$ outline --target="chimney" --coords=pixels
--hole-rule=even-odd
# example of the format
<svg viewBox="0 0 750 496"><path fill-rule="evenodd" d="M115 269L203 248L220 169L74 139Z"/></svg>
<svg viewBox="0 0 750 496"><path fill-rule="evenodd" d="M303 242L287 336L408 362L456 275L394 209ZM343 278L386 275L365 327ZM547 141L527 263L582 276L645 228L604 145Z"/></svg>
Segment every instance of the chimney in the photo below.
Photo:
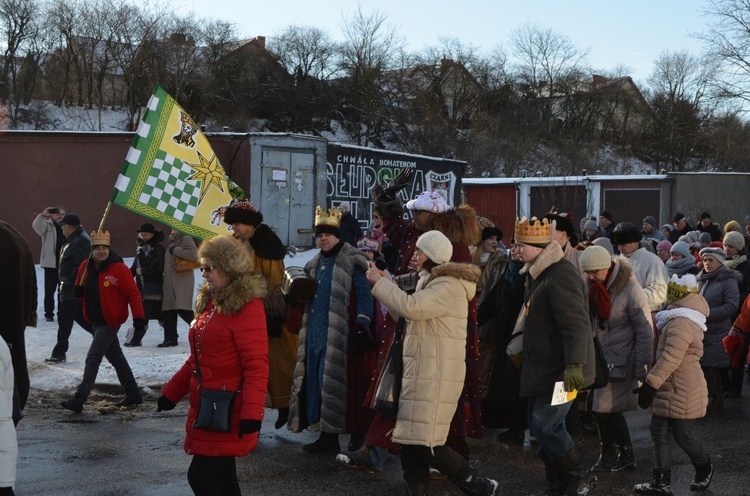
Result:
<svg viewBox="0 0 750 496"><path fill-rule="evenodd" d="M601 75L594 74L592 77L592 81L593 85L595 85L604 84L606 81L606 77L605 77Z"/></svg>
<svg viewBox="0 0 750 496"><path fill-rule="evenodd" d="M257 36L255 39L260 48L265 48L266 45L265 44L266 39L265 36Z"/></svg>

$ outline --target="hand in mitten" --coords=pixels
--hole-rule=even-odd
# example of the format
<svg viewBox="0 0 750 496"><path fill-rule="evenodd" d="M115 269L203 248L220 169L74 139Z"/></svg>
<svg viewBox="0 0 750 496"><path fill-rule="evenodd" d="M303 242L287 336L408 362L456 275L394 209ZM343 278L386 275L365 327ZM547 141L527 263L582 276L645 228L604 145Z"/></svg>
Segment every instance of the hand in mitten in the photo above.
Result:
<svg viewBox="0 0 750 496"><path fill-rule="evenodd" d="M580 364L570 364L565 367L563 377L565 391L570 392L574 390L580 390L583 385L584 378L583 371L584 366Z"/></svg>
<svg viewBox="0 0 750 496"><path fill-rule="evenodd" d="M242 438L244 434L251 434L260 431L262 422L258 420L241 420L239 426L238 438Z"/></svg>
<svg viewBox="0 0 750 496"><path fill-rule="evenodd" d="M654 401L655 395L657 390L644 381L640 387L633 390L633 394L634 393L638 394L638 404L642 409L646 409L650 407Z"/></svg>
<svg viewBox="0 0 750 496"><path fill-rule="evenodd" d="M162 394L157 400L157 412L164 411L169 411L175 408L176 404L167 398Z"/></svg>

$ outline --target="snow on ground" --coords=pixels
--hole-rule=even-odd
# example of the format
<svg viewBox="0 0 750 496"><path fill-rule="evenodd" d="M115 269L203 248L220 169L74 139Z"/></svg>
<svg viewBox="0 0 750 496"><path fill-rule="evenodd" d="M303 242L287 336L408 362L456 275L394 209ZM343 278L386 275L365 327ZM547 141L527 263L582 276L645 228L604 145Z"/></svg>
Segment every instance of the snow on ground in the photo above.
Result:
<svg viewBox="0 0 750 496"><path fill-rule="evenodd" d="M36 328L30 327L26 328L26 347L31 387L42 391L71 390L82 380L86 356L92 337L75 323L70 337L66 363L58 364L49 364L43 361L49 356L56 342L57 322L46 322L44 318L43 303L43 271L37 264L36 272L39 291L38 296L38 311L39 321ZM187 339L188 325L178 318L179 343L178 347L156 348L164 339L163 330L156 321L150 321L148 331L142 341L143 347L122 347L140 387L160 387L169 380L188 358L190 351ZM105 358L101 364L97 378L97 383L118 385L119 381L112 366ZM303 266L318 253L317 248L286 256L285 266ZM130 319L120 329L118 337L122 345L126 329L133 324ZM196 289L204 281L197 269L195 273ZM130 266L132 259L125 259L125 263Z"/></svg>

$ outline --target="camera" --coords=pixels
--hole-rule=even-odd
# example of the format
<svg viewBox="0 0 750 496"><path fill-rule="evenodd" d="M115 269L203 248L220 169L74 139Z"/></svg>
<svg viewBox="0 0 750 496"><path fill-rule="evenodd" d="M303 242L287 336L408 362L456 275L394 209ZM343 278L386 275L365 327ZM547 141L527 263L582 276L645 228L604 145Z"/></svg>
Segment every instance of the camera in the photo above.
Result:
<svg viewBox="0 0 750 496"><path fill-rule="evenodd" d="M48 208L48 213L51 214L56 214L60 212L59 208L50 208L49 210Z"/></svg>

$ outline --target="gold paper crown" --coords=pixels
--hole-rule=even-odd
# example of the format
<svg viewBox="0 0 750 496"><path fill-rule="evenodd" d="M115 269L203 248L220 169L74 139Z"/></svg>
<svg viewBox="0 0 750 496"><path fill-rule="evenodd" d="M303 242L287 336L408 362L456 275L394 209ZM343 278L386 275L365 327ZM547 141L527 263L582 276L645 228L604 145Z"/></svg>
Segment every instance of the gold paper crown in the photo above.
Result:
<svg viewBox="0 0 750 496"><path fill-rule="evenodd" d="M538 244L545 245L550 243L552 239L552 233L555 229L555 221L550 222L547 218L540 220L533 216L529 221L526 217L516 218L514 237L515 241L519 243L530 244Z"/></svg>
<svg viewBox="0 0 750 496"><path fill-rule="evenodd" d="M319 206L317 206L315 216L315 227L322 225L332 226L338 228L340 227L341 218L342 214L337 208L333 207L326 212L326 210Z"/></svg>
<svg viewBox="0 0 750 496"><path fill-rule="evenodd" d="M668 283L667 294L669 303L672 303L691 293L698 293L697 281L694 275L687 274L681 278L674 275L672 277Z"/></svg>
<svg viewBox="0 0 750 496"><path fill-rule="evenodd" d="M110 235L109 231L93 231L90 236L91 238L91 247L102 245L106 246L110 246Z"/></svg>

